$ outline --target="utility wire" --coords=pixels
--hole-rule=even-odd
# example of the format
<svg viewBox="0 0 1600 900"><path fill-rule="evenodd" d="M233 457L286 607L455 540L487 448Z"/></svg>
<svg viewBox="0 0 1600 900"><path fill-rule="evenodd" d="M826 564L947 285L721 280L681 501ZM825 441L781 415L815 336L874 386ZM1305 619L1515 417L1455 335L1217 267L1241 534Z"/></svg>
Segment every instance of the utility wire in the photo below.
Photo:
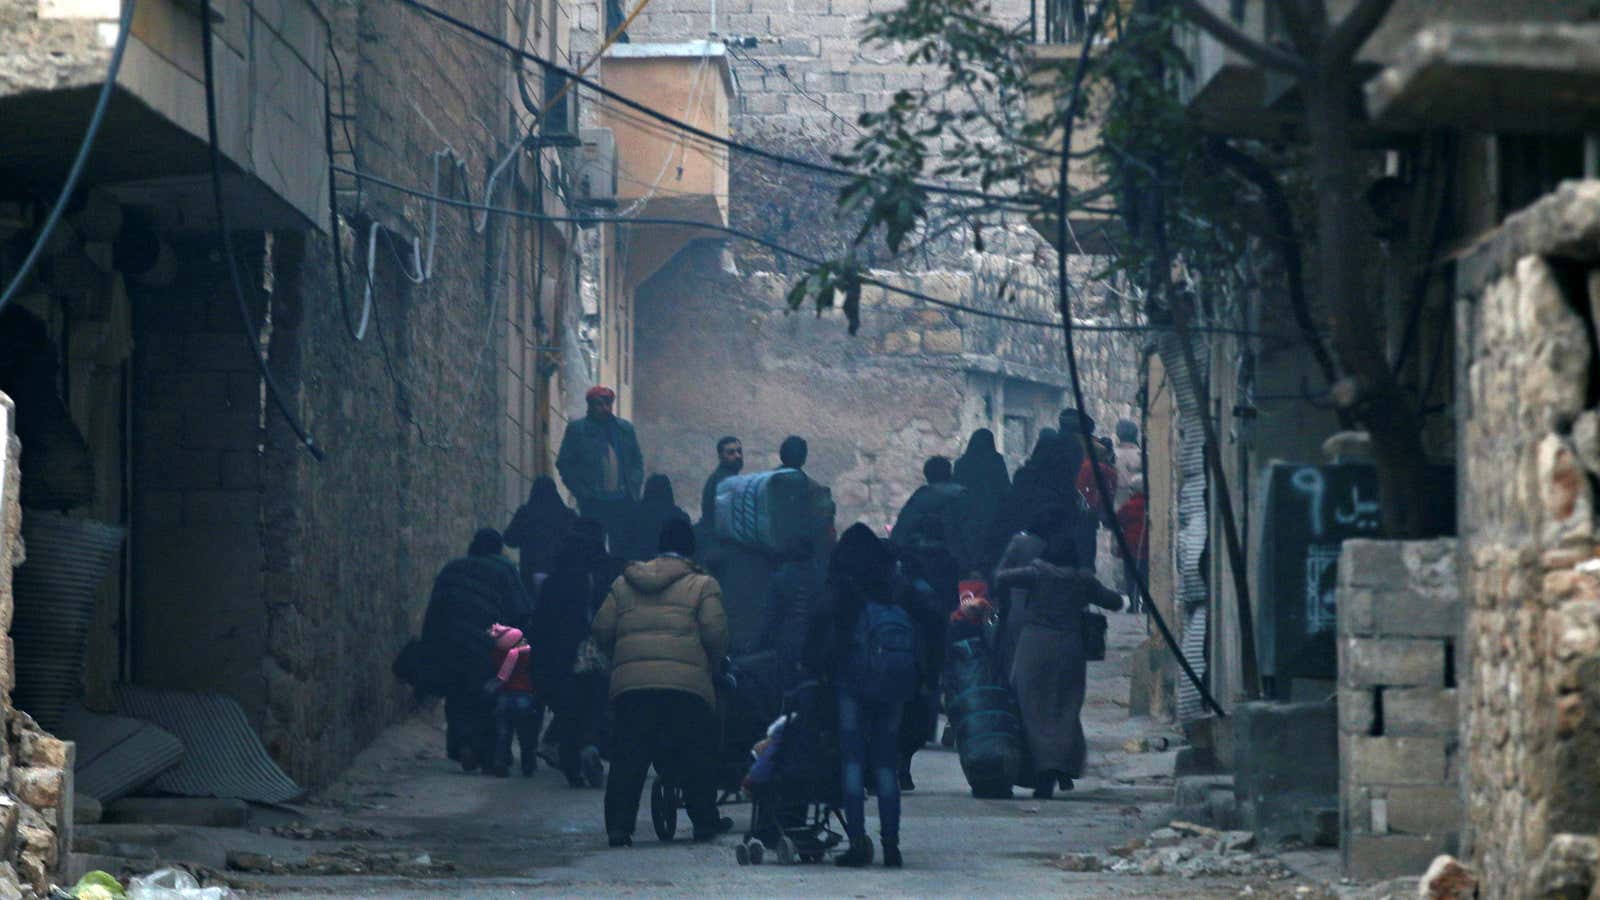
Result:
<svg viewBox="0 0 1600 900"><path fill-rule="evenodd" d="M239 271L224 203L222 173L222 156L219 144L212 36L212 0L201 0L201 33L203 57L205 107L210 163L210 181L225 260L243 329L252 356L269 394L290 427L311 455L320 462L325 458L324 452L293 414L261 351ZM331 224L337 234L337 221Z"/></svg>
<svg viewBox="0 0 1600 900"><path fill-rule="evenodd" d="M1075 331L1083 330L1073 322L1071 315L1071 284L1068 274L1065 249L1069 238L1071 136L1082 98L1082 88L1094 42L1086 39L1079 57L1065 111L1062 146L1059 159L1056 205L1057 285L1062 328L1072 394L1078 411L1077 422L1093 482L1098 493L1106 523L1114 538L1122 558L1130 563L1129 572L1145 608L1163 640L1203 702L1220 717L1226 718L1226 714L1183 653L1182 648L1155 604L1149 590L1147 578L1139 573L1130 543L1117 518L1113 494L1102 471L1093 456L1094 437L1089 423L1074 339ZM1087 34L1099 34L1107 12L1113 5L1112 0L1102 0L1090 19Z"/></svg>
<svg viewBox="0 0 1600 900"><path fill-rule="evenodd" d="M686 219L665 217L606 217L547 214L481 204L473 201L435 194L366 172L336 164L335 171L409 195L465 209L538 221L558 223L634 225L656 225L693 228L722 233L759 245L813 266L823 266L826 261L743 229ZM869 276L860 276L860 282L894 293L954 311L1010 323L1059 329L1061 323L1054 320L1027 318L966 305L936 297ZM1160 325L1121 325L1090 323L1074 323L1075 331L1113 333L1136 333L1163 332L1170 329ZM1257 332L1246 329L1219 327L1202 327L1194 331L1252 337L1291 339L1292 335Z"/></svg>
<svg viewBox="0 0 1600 900"><path fill-rule="evenodd" d="M398 0L403 4L472 35L487 43L562 75L568 80L674 128L730 149L779 163L823 174L855 179L872 177L865 173L791 157L719 135L672 117L640 102L623 95L558 64L510 43L453 15L416 0ZM995 195L978 190L927 182L917 182L916 187L931 193L1007 202L1036 209L1051 201L1047 198L1030 195L1008 197Z"/></svg>
<svg viewBox="0 0 1600 900"><path fill-rule="evenodd" d="M136 0L124 0L118 33L105 78L79 148L57 199L20 267L0 295L0 311L4 308L15 296L32 271L55 229L80 180L115 88L117 79L129 38Z"/></svg>

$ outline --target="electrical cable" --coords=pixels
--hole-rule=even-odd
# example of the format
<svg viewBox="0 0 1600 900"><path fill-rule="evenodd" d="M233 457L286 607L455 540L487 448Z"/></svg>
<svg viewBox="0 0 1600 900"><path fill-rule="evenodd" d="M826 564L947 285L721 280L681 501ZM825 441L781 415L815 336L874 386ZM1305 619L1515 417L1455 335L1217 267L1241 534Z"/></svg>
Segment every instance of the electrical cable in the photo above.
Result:
<svg viewBox="0 0 1600 900"><path fill-rule="evenodd" d="M758 245L814 266L824 265L825 261L756 234L734 227L670 217L640 217L626 218L546 214L480 204L473 201L432 194L379 176L342 166L334 166L338 172L416 197L436 200L446 205L538 221L579 224L656 225L692 228L723 233ZM1053 328L1061 327L1057 321L1021 317L970 306L939 298L868 276L861 276L862 283L940 307L981 317L1017 324ZM1102 333L1144 333L1170 330L1164 325L1116 325L1078 322L1074 327L1078 331ZM1293 335L1253 331L1248 329L1206 326L1192 330L1199 332L1290 340Z"/></svg>
<svg viewBox="0 0 1600 900"><path fill-rule="evenodd" d="M543 57L512 45L506 41L453 15L416 0L398 0L403 4L472 35L489 44L533 62L552 72L562 75L568 80L674 128L731 149L779 163L814 172L853 179L870 178L867 174L829 165L812 162L788 156L718 135L660 112L645 104L623 95ZM993 195L979 190L920 181L915 183L918 188L932 193L1005 202L1033 208L1042 208L1049 200L1045 198L1027 195L1010 197Z"/></svg>
<svg viewBox="0 0 1600 900"><path fill-rule="evenodd" d="M1124 560L1135 561L1135 556L1117 517L1114 501L1103 472L1093 459L1094 437L1086 416L1086 400L1082 385L1073 333L1080 329L1072 320L1066 253L1058 249L1056 273L1060 316L1071 387L1076 409L1081 412L1076 418L1089 467L1108 527ZM1058 175L1056 215L1057 248L1067 247L1071 185L1069 175L1071 137L1093 41L1085 41L1077 65L1070 99L1066 110ZM1150 595L1147 579L1139 573L1136 566L1130 566L1129 572L1145 608L1181 669L1201 698L1219 717L1226 718L1226 714L1182 652L1181 647ZM1114 4L1106 0L1096 7L1088 33L1099 33L1107 9Z"/></svg>
<svg viewBox="0 0 1600 900"><path fill-rule="evenodd" d="M222 157L218 134L216 92L212 38L212 0L201 0L200 16L203 63L205 108L210 162L210 180L224 256L245 337L258 370L269 394L283 417L300 441L316 460L322 461L326 454L292 413L281 389L274 378L258 345L251 314L245 296L226 215L222 177Z"/></svg>
<svg viewBox="0 0 1600 900"><path fill-rule="evenodd" d="M113 93L129 39L136 0L124 0L117 38L113 48L106 75L78 150L57 198L23 262L0 295L0 311L4 308L15 296L32 271L55 229L81 178Z"/></svg>
<svg viewBox="0 0 1600 900"><path fill-rule="evenodd" d="M765 75L776 74L794 88L796 92L857 134L862 134L861 129L854 123L827 105L827 102L811 93L788 73L786 65L780 63L776 71L748 53L741 53L736 50L734 44L726 44L729 53L735 58L753 65Z"/></svg>
<svg viewBox="0 0 1600 900"><path fill-rule="evenodd" d="M328 184L330 218L329 227L330 252L333 258L342 321L347 332L358 343L364 335L358 333L350 318L347 285L341 239L342 231L334 165L332 120L331 115L330 86L325 79L324 84L325 122L325 145L329 159ZM363 183L360 179L356 179L358 202L360 197ZM355 158L354 144L352 139L350 154ZM341 68L341 91L343 87L343 77ZM346 134L349 141L348 127Z"/></svg>

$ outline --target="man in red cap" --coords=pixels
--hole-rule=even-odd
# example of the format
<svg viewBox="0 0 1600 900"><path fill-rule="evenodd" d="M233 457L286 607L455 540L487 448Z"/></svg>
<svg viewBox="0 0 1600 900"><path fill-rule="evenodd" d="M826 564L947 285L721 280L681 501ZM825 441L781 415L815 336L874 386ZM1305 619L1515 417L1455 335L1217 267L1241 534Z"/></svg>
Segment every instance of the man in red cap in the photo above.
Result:
<svg viewBox="0 0 1600 900"><path fill-rule="evenodd" d="M587 416L568 423L560 448L556 465L563 483L576 499L581 515L599 520L613 540L629 519L643 482L643 458L633 425L614 414L616 394L610 387L595 386L586 393Z"/></svg>

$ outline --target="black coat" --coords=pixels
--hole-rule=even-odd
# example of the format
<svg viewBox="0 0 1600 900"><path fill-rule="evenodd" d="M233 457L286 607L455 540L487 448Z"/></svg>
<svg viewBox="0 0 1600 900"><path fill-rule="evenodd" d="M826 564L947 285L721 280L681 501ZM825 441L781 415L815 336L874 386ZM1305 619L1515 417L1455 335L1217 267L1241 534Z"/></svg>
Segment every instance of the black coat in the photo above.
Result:
<svg viewBox="0 0 1600 900"><path fill-rule="evenodd" d="M577 518L576 512L556 498L552 501L530 502L520 507L504 531L504 543L519 550L520 569L524 588L533 595L534 573L550 573L556 560L556 549Z"/></svg>
<svg viewBox="0 0 1600 900"><path fill-rule="evenodd" d="M468 556L448 563L436 577L423 623L415 682L420 689L440 692L484 681L492 674L490 626L498 623L526 629L532 609L516 568L504 556Z"/></svg>

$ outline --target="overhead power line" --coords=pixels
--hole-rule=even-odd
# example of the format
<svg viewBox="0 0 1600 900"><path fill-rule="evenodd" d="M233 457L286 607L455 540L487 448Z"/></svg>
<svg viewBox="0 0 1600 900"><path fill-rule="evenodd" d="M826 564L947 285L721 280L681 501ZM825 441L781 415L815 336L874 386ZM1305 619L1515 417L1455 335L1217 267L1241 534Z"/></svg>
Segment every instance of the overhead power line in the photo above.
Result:
<svg viewBox="0 0 1600 900"><path fill-rule="evenodd" d="M204 94L210 169L210 182L224 256L245 337L253 359L270 395L279 411L305 448L319 461L324 459L325 453L291 411L282 390L273 376L261 351L253 320L245 296L232 241L232 235L226 213L222 179L222 156L219 143L212 34L212 0L201 0L201 35L203 56Z"/></svg>
<svg viewBox="0 0 1600 900"><path fill-rule="evenodd" d="M105 78L79 148L57 199L20 267L0 295L0 311L12 300L35 266L56 227L80 180L113 93L130 34L135 0L125 0L119 22L119 29Z"/></svg>
<svg viewBox="0 0 1600 900"><path fill-rule="evenodd" d="M813 266L825 265L825 260L786 246L769 238L735 227L678 218L641 216L635 217L563 216L488 205L434 193L349 167L335 165L334 171L415 197L465 209L544 222L586 224L653 225L694 228L721 233L756 244ZM954 311L1010 323L1055 329L1061 326L1060 321L1023 317L949 301L869 276L861 276L861 282L894 293ZM1114 333L1140 333L1166 331L1167 327L1158 325L1084 323L1073 323L1074 331ZM1274 337L1287 339L1293 336L1222 327L1201 327L1194 331L1252 337Z"/></svg>
<svg viewBox="0 0 1600 900"><path fill-rule="evenodd" d="M571 70L523 48L517 47L497 36L446 12L416 0L398 0L403 4L476 37L493 46L527 60L601 95L674 128L727 148L782 164L823 174L854 179L868 177L866 173L792 157L719 135L678 119L608 88ZM984 191L923 181L918 181L915 186L932 193L1010 203L1033 209L1039 209L1052 202L1051 198L1029 195L1008 196L992 194Z"/></svg>

